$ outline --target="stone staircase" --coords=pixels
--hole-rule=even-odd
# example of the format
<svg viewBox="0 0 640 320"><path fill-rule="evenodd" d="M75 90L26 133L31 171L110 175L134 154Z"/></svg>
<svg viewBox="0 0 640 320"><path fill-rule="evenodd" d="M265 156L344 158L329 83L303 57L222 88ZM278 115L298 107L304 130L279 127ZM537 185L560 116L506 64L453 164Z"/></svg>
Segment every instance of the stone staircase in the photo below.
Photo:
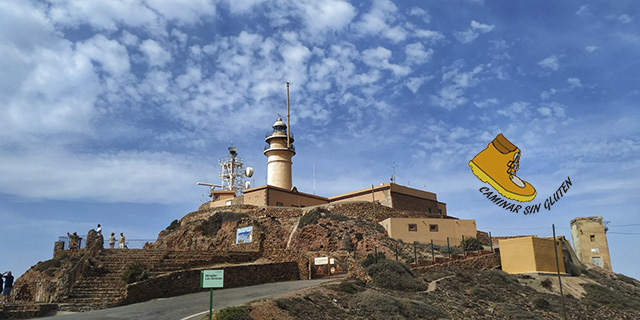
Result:
<svg viewBox="0 0 640 320"><path fill-rule="evenodd" d="M177 251L146 249L104 249L96 257L89 259L85 266L81 277L72 285L70 293L62 302L58 304L59 310L66 311L85 311L110 307L119 305L124 296L126 289L126 285L122 280L122 276L127 266L136 261L143 262L149 269L151 278L166 273L226 262L243 262L255 260L255 254L249 253L240 253L222 254L218 252L198 251Z"/></svg>

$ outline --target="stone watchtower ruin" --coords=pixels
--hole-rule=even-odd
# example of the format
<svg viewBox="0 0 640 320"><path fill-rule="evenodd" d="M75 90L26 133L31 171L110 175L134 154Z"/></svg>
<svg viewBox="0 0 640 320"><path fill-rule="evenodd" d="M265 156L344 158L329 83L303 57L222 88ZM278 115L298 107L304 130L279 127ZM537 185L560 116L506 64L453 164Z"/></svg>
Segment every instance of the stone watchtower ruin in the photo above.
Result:
<svg viewBox="0 0 640 320"><path fill-rule="evenodd" d="M571 231L575 252L579 260L583 263L591 263L608 270L612 271L607 239L602 217L581 217L571 220Z"/></svg>

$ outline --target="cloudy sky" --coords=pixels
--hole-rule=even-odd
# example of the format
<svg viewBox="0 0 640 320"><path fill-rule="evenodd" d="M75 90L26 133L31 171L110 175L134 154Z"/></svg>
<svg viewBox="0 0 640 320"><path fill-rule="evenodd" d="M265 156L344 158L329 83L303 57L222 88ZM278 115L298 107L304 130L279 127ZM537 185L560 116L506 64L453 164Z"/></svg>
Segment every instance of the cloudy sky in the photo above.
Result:
<svg viewBox="0 0 640 320"><path fill-rule="evenodd" d="M549 237L554 223L558 234L570 236L569 221L579 216L602 216L612 226L608 234L614 270L640 279L639 217L640 165L640 85L640 17L636 1L396 1L301 1L281 0L211 1L115 0L109 1L59 0L43 1L5 0L0 3L0 231L4 240L0 269L20 274L40 260L50 259L56 237L75 231L83 234L100 222L106 232L124 232L128 239L152 239L173 220L197 209L209 189L194 185L198 181L219 183L217 162L233 141L246 165L255 167L253 185L265 184L264 136L279 114L286 115L286 91L282 81L291 81L291 129L295 135L294 184L303 192L329 196L388 182L395 166L397 183L436 192L452 216L477 220L478 227L495 235L535 234ZM539 195L530 204L542 203L570 176L572 187L551 208L532 215L509 212L491 203L478 190L485 185L472 175L467 163L500 132L522 150L518 176L534 185Z"/></svg>

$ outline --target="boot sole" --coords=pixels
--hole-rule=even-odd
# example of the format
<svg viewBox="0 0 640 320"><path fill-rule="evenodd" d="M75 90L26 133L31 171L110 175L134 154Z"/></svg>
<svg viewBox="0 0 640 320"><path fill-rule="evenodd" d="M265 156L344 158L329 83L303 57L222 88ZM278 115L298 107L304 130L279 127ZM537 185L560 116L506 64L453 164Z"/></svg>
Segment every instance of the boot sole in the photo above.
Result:
<svg viewBox="0 0 640 320"><path fill-rule="evenodd" d="M468 164L471 168L473 174L479 179L484 182L489 184L502 195L507 198L513 200L521 202L528 202L534 199L537 193L534 191L533 195L529 196L512 193L504 189L499 183L494 180L481 169L471 160Z"/></svg>

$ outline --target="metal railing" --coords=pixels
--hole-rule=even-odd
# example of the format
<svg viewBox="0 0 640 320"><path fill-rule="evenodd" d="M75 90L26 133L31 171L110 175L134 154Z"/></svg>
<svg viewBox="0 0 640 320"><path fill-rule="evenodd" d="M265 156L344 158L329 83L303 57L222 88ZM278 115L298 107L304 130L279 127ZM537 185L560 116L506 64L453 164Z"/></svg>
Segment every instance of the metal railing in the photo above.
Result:
<svg viewBox="0 0 640 320"><path fill-rule="evenodd" d="M125 247L129 249L142 249L147 243L151 244L155 242L155 239L132 239L130 240L125 240ZM86 243L85 238L86 240L87 235L79 235L78 249L86 249ZM64 250L69 250L69 236L59 236L58 241L64 242ZM108 238L104 238L104 247L109 249ZM116 237L116 241L114 247L115 248L119 248L119 237Z"/></svg>

